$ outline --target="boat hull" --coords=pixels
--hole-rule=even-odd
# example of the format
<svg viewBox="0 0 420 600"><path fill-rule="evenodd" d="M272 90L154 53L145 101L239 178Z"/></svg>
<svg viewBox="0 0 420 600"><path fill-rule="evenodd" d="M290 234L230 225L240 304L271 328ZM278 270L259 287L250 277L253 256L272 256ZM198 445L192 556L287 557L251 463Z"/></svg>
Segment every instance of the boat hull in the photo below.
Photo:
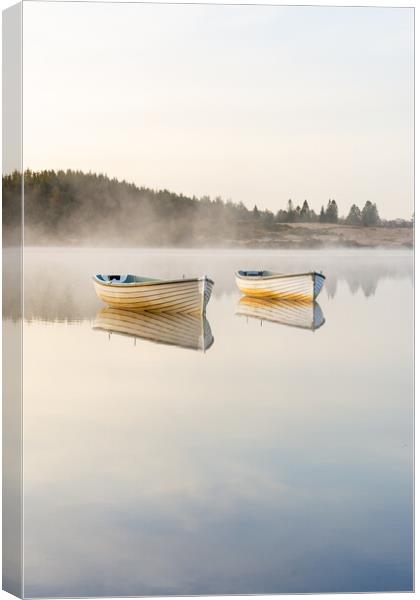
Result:
<svg viewBox="0 0 420 600"><path fill-rule="evenodd" d="M325 278L322 274L316 273L309 273L292 275L248 276L243 276L237 273L236 276L236 282L239 289L245 296L249 296L257 298L273 298L287 300L294 300L312 302L317 298L324 284Z"/></svg>
<svg viewBox="0 0 420 600"><path fill-rule="evenodd" d="M282 300L270 298L256 298L244 296L239 300L236 311L237 315L274 323L303 329L316 330L326 322L321 308L317 302L311 302L291 300Z"/></svg>
<svg viewBox="0 0 420 600"><path fill-rule="evenodd" d="M114 333L162 344L203 351L207 350L212 344L214 340L210 326L205 316L185 313L171 313L140 311L136 312L123 309L106 307L98 313L93 326L94 330L102 330L110 333Z"/></svg>
<svg viewBox="0 0 420 600"><path fill-rule="evenodd" d="M198 279L188 279L169 281L157 281L138 284L125 284L103 283L94 278L94 287L99 298L110 307L134 310L141 310L176 313L181 312L199 314L203 314L210 299L214 283L206 277Z"/></svg>

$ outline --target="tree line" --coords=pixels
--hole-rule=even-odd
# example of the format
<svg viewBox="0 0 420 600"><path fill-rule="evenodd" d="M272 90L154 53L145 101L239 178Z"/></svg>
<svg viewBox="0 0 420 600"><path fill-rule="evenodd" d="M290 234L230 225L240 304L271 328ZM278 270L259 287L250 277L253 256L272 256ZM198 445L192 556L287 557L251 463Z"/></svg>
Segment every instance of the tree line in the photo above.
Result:
<svg viewBox="0 0 420 600"><path fill-rule="evenodd" d="M26 240L29 244L60 240L65 241L88 239L96 242L104 238L119 240L122 236L131 243L139 244L162 243L181 244L186 242L209 243L219 240L241 239L249 234L258 235L258 231L278 231L279 224L298 223L338 223L364 227L387 225L380 218L376 205L368 200L361 209L354 203L346 217L340 219L337 202L331 198L317 215L306 199L301 206L295 206L291 199L275 213L269 210L260 210L256 205L250 210L241 202L237 203L207 196L198 197L142 187L100 174L69 170L53 170L35 171L27 170L24 175ZM21 218L20 210L21 176L18 172L3 176L3 223L6 231L19 226Z"/></svg>
<svg viewBox="0 0 420 600"><path fill-rule="evenodd" d="M366 227L373 226L379 226L381 222L376 204L368 200L361 210L356 204L352 205L348 214L346 217L339 218L338 205L334 199L329 199L325 209L323 204L319 214L309 207L308 201L304 200L302 207L298 206L294 207L293 201L289 199L285 210L280 209L277 213L276 217L276 221L280 223L291 223L295 222L308 223L312 222L325 223L337 223L355 226L362 226ZM255 206L254 210L257 210Z"/></svg>

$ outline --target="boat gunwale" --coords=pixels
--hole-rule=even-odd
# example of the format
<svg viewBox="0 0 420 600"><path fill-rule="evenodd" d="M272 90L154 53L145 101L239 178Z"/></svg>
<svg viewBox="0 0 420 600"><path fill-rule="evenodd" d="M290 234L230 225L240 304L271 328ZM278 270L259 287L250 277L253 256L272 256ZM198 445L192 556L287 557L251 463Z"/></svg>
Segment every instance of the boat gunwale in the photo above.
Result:
<svg viewBox="0 0 420 600"><path fill-rule="evenodd" d="M162 285L174 284L183 283L196 283L204 281L214 285L214 281L207 276L196 278L189 278L169 280L153 280L142 282L121 283L113 281L106 282L98 279L97 275L93 275L92 278L94 282L105 287L112 288L121 288L128 287L126 288L138 287L140 288L149 286Z"/></svg>
<svg viewBox="0 0 420 600"><path fill-rule="evenodd" d="M311 277L315 276L319 276L325 280L326 276L319 272L311 272L288 274L279 274L265 275L267 276L261 275L241 275L239 271L235 271L235 276L239 279L247 281L262 281L276 279L292 278L296 277L311 276Z"/></svg>

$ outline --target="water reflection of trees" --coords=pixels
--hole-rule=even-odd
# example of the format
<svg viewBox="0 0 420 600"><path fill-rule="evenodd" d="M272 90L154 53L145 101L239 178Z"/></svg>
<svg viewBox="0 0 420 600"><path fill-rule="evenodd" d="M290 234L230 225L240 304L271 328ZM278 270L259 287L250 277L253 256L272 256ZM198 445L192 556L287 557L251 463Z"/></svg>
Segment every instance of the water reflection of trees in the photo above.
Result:
<svg viewBox="0 0 420 600"><path fill-rule="evenodd" d="M397 268L392 266L380 268L376 267L374 269L367 267L362 269L347 271L339 275L333 271L328 274L325 284L325 288L327 292L328 297L334 298L337 293L337 290L341 282L346 283L352 295L356 294L360 292L367 298L375 295L377 288L381 281L401 279L409 279L412 283L413 279L413 273L411 263L408 268L401 269L401 266Z"/></svg>
<svg viewBox="0 0 420 600"><path fill-rule="evenodd" d="M325 285L328 297L333 298L335 297L340 281L348 283L347 284L352 295L361 291L365 297L369 297L375 295L376 289L381 279L385 279L389 276L380 273L372 274L361 272L359 274L355 273L348 273L343 276L332 275L327 278ZM391 277L393 278L399 277L396 275Z"/></svg>
<svg viewBox="0 0 420 600"><path fill-rule="evenodd" d="M278 254L227 252L204 252L200 253L184 252L151 253L135 251L82 250L71 251L47 249L29 252L25 259L25 319L30 321L39 319L47 321L79 321L87 319L94 319L101 305L95 294L91 281L91 273L112 270L116 272L134 272L164 278L201 275L206 273L215 280L213 295L217 298L238 294L232 273L238 268L264 268L285 272L300 272L312 270L322 270L327 276L324 293L332 299L345 287L352 294L362 294L368 298L374 295L379 285L386 280L400 281L413 279L413 268L412 255L408 253L377 253L330 255L326 253ZM18 319L20 311L19 292L12 286L3 286L3 312L5 318ZM8 267L7 260L4 269L4 281L9 281Z"/></svg>

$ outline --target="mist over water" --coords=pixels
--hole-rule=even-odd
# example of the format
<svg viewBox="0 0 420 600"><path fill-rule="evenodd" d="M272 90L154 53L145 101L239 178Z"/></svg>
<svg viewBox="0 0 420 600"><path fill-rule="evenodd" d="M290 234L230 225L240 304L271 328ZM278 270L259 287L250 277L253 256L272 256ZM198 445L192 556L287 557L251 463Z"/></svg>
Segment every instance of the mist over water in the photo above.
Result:
<svg viewBox="0 0 420 600"><path fill-rule="evenodd" d="M128 595L388 591L412 590L412 552L413 280L411 252L340 252L25 248L24 399L25 466L25 594L29 596ZM131 336L94 328L107 310L94 295L91 274L112 271L166 277L209 275L216 282L204 322L152 321L155 340L145 335L144 320L136 321ZM322 270L327 278L314 313L318 326L310 330L305 311L277 311L277 321L265 319L260 306L255 317L238 314L243 307L232 275L237 268L264 268L287 272ZM12 327L17 314L11 294L4 303Z"/></svg>
<svg viewBox="0 0 420 600"><path fill-rule="evenodd" d="M349 289L352 294L360 294L368 298L374 295L378 286L392 279L398 282L406 279L413 282L413 256L410 251L358 250L319 251L289 250L234 250L146 249L34 247L25 249L25 319L76 321L94 318L101 305L91 285L91 276L96 273L132 273L159 278L194 277L206 274L215 281L212 298L238 295L233 273L240 268L256 269L264 268L282 272L303 272L313 270L323 271L327 278L320 301L325 297L334 298L338 289ZM15 318L20 314L13 288L4 291L4 312L8 318Z"/></svg>

